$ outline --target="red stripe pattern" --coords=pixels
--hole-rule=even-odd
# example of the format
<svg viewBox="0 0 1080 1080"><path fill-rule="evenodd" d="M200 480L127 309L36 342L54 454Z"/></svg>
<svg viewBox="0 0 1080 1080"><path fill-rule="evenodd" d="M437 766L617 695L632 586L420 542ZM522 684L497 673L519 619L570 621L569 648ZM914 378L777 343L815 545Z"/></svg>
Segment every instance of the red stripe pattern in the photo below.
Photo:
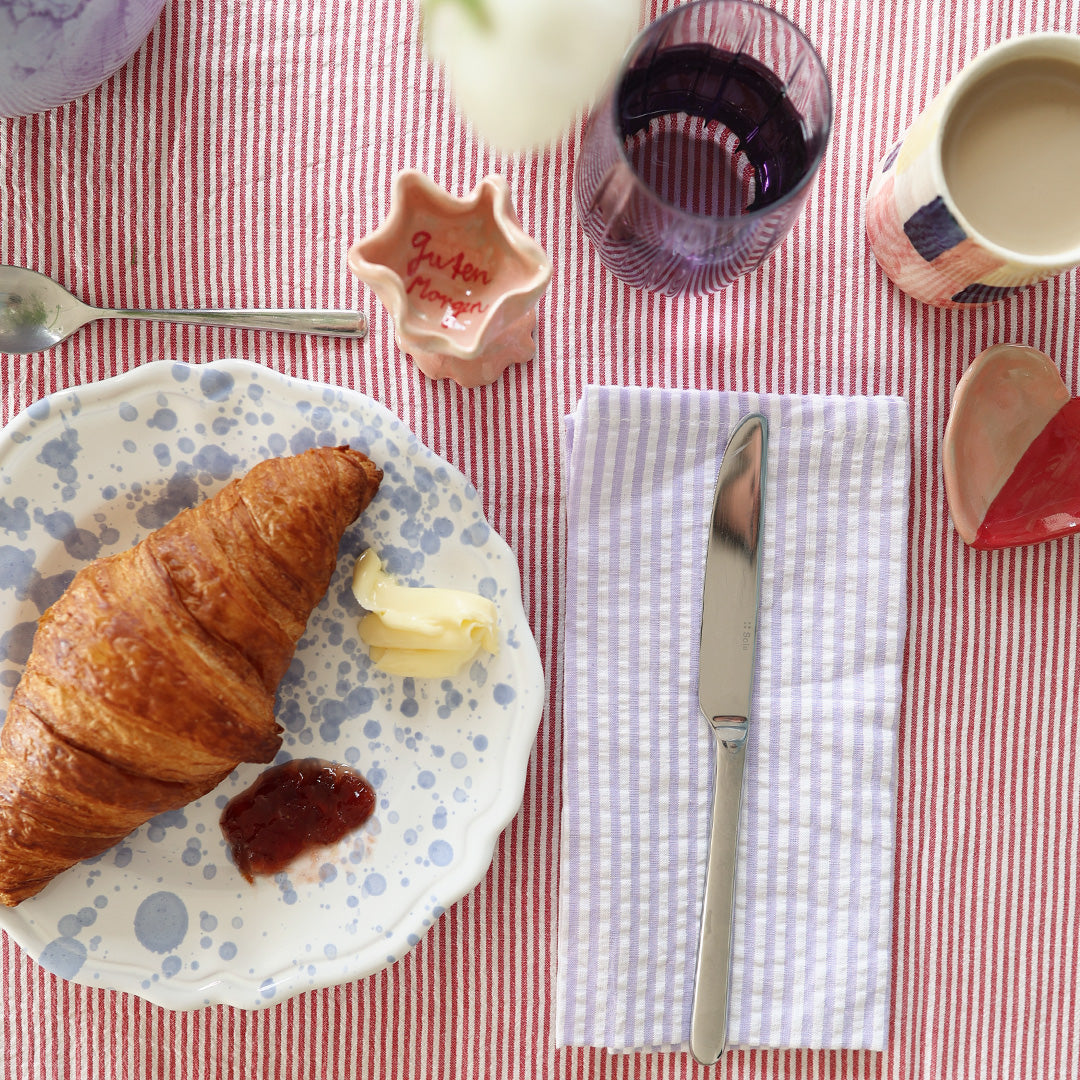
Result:
<svg viewBox="0 0 1080 1080"><path fill-rule="evenodd" d="M991 42L1051 27L1080 34L1080 0L779 0L776 5L817 43L833 80L836 108L832 141L806 208L789 238L761 269L709 298L665 299L626 288L601 268L572 213L572 179L582 122L546 152L507 157L492 153L456 112L444 74L424 57L416 0L281 0L276 5L169 0L142 50L101 88L50 113L0 122L0 259L53 275L90 303L129 306L360 306L372 319L366 343L131 322L99 322L48 354L0 357L0 416L4 421L48 392L125 371L152 359L247 358L286 373L355 387L382 402L475 482L489 519L518 555L527 610L548 676L549 699L518 815L502 837L489 875L393 967L358 983L300 996L254 1014L222 1007L175 1015L136 998L55 980L0 934L0 1077L145 1078L244 1077L726 1077L1054 1078L1080 1075L1080 653L1080 537L1003 552L973 552L960 542L948 519L939 449L953 389L969 360L1001 340L1038 347L1056 360L1073 395L1080 391L1080 318L1074 272L984 311L930 310L895 291L868 251L861 214L872 169L948 77ZM612 1055L600 1049L555 1050L553 1028L561 755L561 576L564 558L560 425L588 382L777 393L902 394L910 403L913 445L908 628L901 713L891 1028L885 1053L737 1052L709 1071L682 1055ZM386 218L393 175L415 166L457 196L494 171L506 176L523 226L554 258L552 288L539 304L538 359L475 391L430 382L397 350L388 316L344 267L348 244Z"/></svg>

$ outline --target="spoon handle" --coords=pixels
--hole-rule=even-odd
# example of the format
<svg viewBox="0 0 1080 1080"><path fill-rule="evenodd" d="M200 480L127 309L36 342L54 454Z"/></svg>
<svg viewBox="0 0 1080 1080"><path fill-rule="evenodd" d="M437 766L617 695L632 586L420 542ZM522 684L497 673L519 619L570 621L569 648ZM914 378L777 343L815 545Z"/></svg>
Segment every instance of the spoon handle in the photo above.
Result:
<svg viewBox="0 0 1080 1080"><path fill-rule="evenodd" d="M127 310L101 311L104 316L112 318L127 318L241 329L266 330L360 339L366 337L368 326L366 318L360 313L349 311L317 311L302 309L260 310L227 309Z"/></svg>

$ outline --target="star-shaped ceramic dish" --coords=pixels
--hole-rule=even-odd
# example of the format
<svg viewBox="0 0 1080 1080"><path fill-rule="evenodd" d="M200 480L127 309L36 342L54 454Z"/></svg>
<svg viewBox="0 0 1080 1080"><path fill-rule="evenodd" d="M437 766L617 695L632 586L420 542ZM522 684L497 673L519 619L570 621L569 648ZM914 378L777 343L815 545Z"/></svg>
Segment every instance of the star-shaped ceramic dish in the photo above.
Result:
<svg viewBox="0 0 1080 1080"><path fill-rule="evenodd" d="M529 361L535 354L536 303L547 288L553 268L549 256L521 227L502 176L486 176L465 199L451 196L417 170L399 172L393 184L390 212L383 225L351 246L348 257L351 271L372 289L394 319L397 343L431 379L451 378L465 387L492 382L511 364Z"/></svg>

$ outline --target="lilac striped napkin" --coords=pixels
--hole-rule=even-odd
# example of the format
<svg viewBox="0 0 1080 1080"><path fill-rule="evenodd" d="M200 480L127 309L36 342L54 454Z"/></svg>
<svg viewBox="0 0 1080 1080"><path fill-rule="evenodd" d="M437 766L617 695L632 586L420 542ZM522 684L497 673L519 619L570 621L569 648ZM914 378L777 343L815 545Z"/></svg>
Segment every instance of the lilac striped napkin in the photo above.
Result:
<svg viewBox="0 0 1080 1080"><path fill-rule="evenodd" d="M712 745L696 701L701 591L708 513L720 457L739 417L762 411L770 425L754 721L748 751L736 892L730 1043L741 1047L884 1049L889 998L897 737L906 618L907 528L910 462L908 409L900 397L801 397L589 387L566 425L567 559L565 636L563 802L561 823L556 1036L559 1045L604 1046L615 1049L681 1047L687 1042L711 797Z"/></svg>

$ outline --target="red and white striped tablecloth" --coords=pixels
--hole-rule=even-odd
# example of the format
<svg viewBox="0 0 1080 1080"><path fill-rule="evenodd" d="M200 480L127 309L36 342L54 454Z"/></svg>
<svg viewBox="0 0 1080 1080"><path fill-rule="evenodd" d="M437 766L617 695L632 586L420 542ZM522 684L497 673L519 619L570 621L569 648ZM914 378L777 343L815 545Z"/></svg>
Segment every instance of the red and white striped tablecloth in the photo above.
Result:
<svg viewBox="0 0 1080 1080"><path fill-rule="evenodd" d="M489 874L395 965L358 983L307 993L254 1013L222 1006L175 1014L134 997L57 980L0 934L0 1078L244 1077L748 1077L1059 1078L1080 1076L1080 653L1080 537L988 555L964 547L948 520L939 450L954 385L973 356L994 342L1017 341L1046 351L1076 395L1080 378L1080 322L1074 273L983 311L941 312L906 299L883 277L867 246L860 216L873 165L929 99L970 57L1004 36L1054 27L1080 33L1080 0L783 0L777 5L818 43L836 88L835 133L807 208L789 240L763 268L709 299L664 299L625 288L599 266L572 213L571 182L581 123L545 152L506 158L490 151L455 112L443 75L422 52L417 4L400 0L281 0L273 4L171 0L134 60L89 96L46 114L0 122L0 259L51 274L89 302L111 306L364 307L372 323L365 343L123 322L99 323L47 354L0 357L2 421L50 391L103 378L159 357L195 361L237 356L308 378L355 387L382 402L475 483L490 521L518 556L527 610L547 675L548 698L519 813L500 840ZM710 1071L681 1054L610 1055L602 1050L555 1050L553 1029L561 752L560 579L564 549L560 427L587 383L802 393L901 394L910 402L913 447L907 640L900 742L891 1030L886 1053L735 1052ZM493 171L506 177L523 225L554 258L552 286L539 305L538 359L475 391L427 380L397 349L387 313L345 268L347 245L385 219L394 174L414 166L458 196Z"/></svg>

